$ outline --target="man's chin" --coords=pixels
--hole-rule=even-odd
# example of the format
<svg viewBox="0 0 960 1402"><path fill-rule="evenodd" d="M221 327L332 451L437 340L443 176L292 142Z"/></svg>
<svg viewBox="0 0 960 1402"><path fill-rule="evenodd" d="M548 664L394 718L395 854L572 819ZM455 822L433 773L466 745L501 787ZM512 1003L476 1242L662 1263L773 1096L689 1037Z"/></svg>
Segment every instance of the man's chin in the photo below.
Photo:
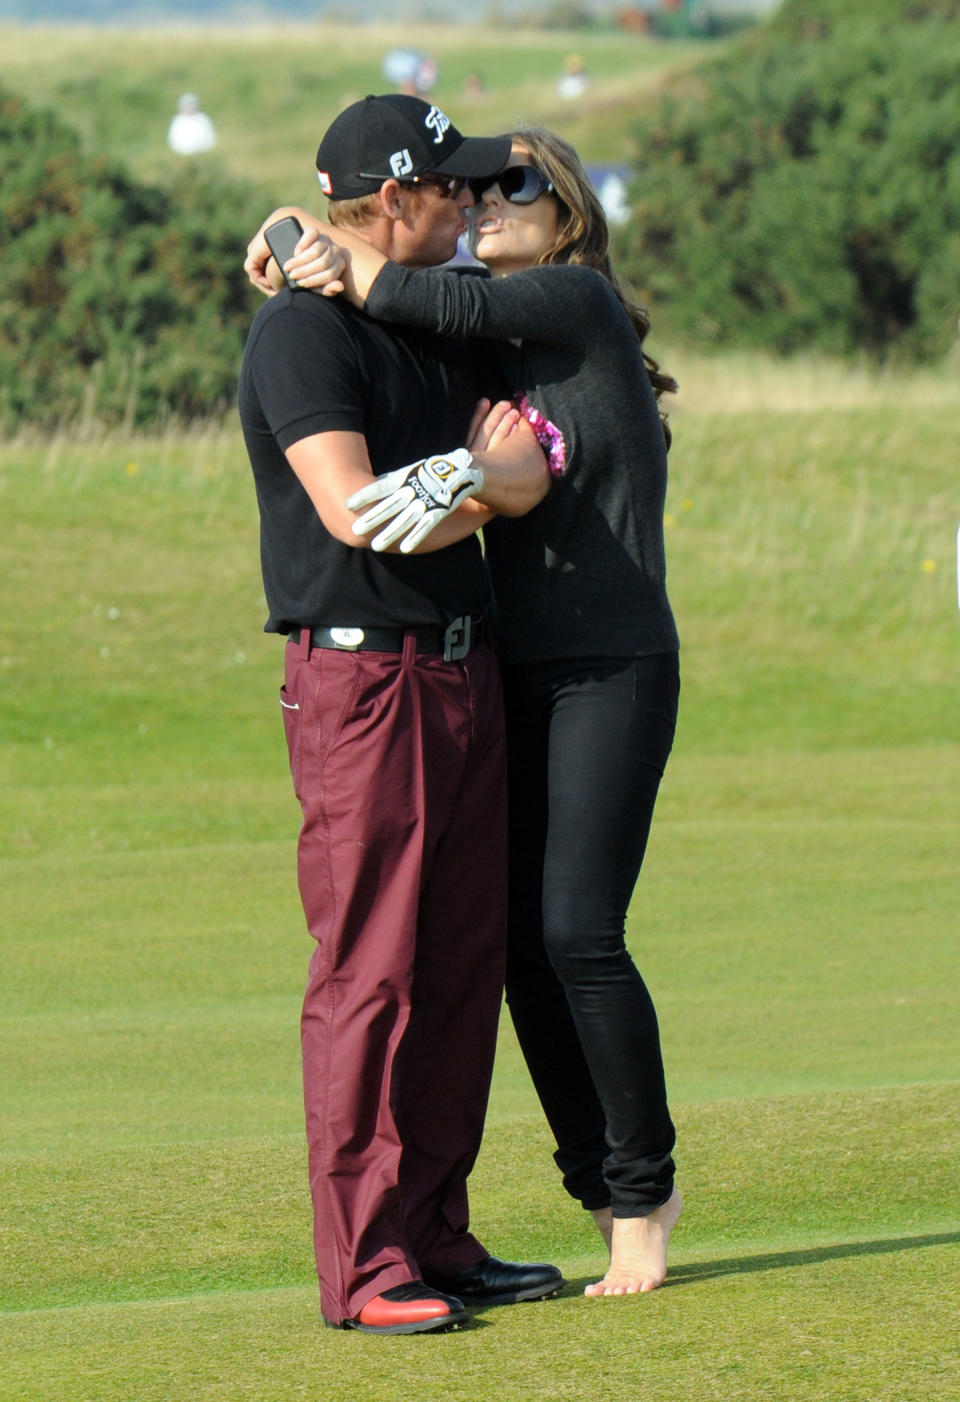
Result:
<svg viewBox="0 0 960 1402"><path fill-rule="evenodd" d="M406 266L431 267L436 267L451 261L456 257L458 250L458 240L454 239L452 243L444 245L435 245L429 250L423 250L415 260L409 260Z"/></svg>

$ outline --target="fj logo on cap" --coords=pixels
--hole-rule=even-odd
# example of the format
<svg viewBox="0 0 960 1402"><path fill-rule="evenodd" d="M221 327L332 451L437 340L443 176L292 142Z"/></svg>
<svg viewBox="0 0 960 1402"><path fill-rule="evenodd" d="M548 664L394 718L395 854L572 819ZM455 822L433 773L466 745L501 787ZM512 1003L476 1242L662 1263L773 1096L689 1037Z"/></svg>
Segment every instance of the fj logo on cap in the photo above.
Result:
<svg viewBox="0 0 960 1402"><path fill-rule="evenodd" d="M400 151L393 153L389 159L389 166L394 177L400 178L410 173L413 167L413 162L408 149L404 148Z"/></svg>
<svg viewBox="0 0 960 1402"><path fill-rule="evenodd" d="M332 183L329 175L326 171L318 170L318 180L323 193L329 197L332 193Z"/></svg>
<svg viewBox="0 0 960 1402"><path fill-rule="evenodd" d="M428 129L435 130L434 144L441 144L445 133L451 124L449 118L438 108L434 104L423 121Z"/></svg>

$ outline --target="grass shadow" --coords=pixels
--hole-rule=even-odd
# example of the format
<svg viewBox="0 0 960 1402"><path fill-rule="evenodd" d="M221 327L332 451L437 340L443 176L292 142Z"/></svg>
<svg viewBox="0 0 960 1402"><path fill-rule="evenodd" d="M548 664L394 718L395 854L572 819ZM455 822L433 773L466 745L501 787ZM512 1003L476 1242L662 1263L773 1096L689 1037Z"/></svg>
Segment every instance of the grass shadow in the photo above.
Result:
<svg viewBox="0 0 960 1402"><path fill-rule="evenodd" d="M667 1283L676 1285L728 1275L745 1274L760 1271L814 1265L833 1260L911 1250L960 1242L960 1231L915 1236L843 1243L788 1251L682 1264L672 1268Z"/></svg>
<svg viewBox="0 0 960 1402"><path fill-rule="evenodd" d="M779 1252L672 1265L664 1289L724 1276L814 1265L833 1260L911 1250L960 1242L960 1231L924 1235L844 1243ZM582 1291L585 1286L599 1278L599 1273L568 1281L561 1295Z"/></svg>

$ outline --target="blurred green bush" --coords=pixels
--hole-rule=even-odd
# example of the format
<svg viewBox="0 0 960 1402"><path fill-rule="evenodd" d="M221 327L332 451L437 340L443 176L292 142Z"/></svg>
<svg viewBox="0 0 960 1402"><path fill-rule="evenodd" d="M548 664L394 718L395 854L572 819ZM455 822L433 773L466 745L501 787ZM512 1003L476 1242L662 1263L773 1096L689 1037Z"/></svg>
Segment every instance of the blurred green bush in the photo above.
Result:
<svg viewBox="0 0 960 1402"><path fill-rule="evenodd" d="M936 359L956 340L960 291L960 0L877 0L865 7L847 0L789 0L771 22L670 88L657 112L636 126L637 172L631 195L635 217L618 238L625 271L656 309L657 331L712 345L764 347L787 353L809 347L840 354L866 351L879 358Z"/></svg>
<svg viewBox="0 0 960 1402"><path fill-rule="evenodd" d="M130 426L171 417L190 419L220 413L232 403L243 342L256 301L241 268L246 241L268 204L262 192L223 177L215 160L192 160L170 190L134 182L116 163L83 154L77 134L49 111L33 108L0 88L0 413L7 422L58 426L81 418Z"/></svg>

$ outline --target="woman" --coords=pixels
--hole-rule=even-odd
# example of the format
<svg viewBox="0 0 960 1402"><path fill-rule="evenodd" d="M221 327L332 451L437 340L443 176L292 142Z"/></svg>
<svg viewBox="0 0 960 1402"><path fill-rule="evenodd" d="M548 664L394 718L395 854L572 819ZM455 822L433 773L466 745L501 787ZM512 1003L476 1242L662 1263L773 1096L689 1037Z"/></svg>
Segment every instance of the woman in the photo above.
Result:
<svg viewBox="0 0 960 1402"><path fill-rule="evenodd" d="M475 250L493 277L398 267L348 231L302 216L321 234L284 266L304 286L345 291L372 316L461 336L494 338L521 408L549 455L554 482L546 499L525 517L495 520L485 530L508 719L511 841L507 999L520 1043L558 1147L555 1156L569 1192L591 1212L610 1249L610 1267L586 1295L617 1295L652 1290L665 1280L667 1241L683 1206L674 1185L673 1144L655 1010L623 939L627 909L644 855L658 786L673 740L679 689L678 640L666 590L662 523L666 480L666 437L656 398L673 385L642 352L648 318L627 300L610 266L604 214L574 150L554 134L535 128L515 132L510 162L495 180L476 187ZM262 287L266 246L254 239L246 266Z"/></svg>

